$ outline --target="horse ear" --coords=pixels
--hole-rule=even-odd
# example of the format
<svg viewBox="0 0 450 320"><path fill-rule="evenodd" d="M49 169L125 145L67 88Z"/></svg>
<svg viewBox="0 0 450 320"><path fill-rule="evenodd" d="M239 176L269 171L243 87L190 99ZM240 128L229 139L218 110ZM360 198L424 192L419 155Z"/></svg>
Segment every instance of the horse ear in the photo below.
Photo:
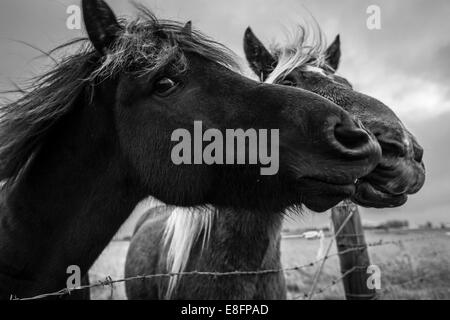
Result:
<svg viewBox="0 0 450 320"><path fill-rule="evenodd" d="M262 43L254 34L250 27L248 27L245 32L244 39L244 51L248 62L251 68L260 78L263 82L275 68L277 61L272 55L265 47Z"/></svg>
<svg viewBox="0 0 450 320"><path fill-rule="evenodd" d="M330 45L326 51L326 61L328 65L336 71L338 69L340 61L341 56L340 41L340 35L337 35L335 39L331 45Z"/></svg>
<svg viewBox="0 0 450 320"><path fill-rule="evenodd" d="M82 4L84 23L90 40L97 51L104 55L105 55L115 40L118 34L122 30L111 8L102 0L82 0Z"/></svg>
<svg viewBox="0 0 450 320"><path fill-rule="evenodd" d="M192 21L188 21L183 28L182 32L187 35L191 35L192 33Z"/></svg>

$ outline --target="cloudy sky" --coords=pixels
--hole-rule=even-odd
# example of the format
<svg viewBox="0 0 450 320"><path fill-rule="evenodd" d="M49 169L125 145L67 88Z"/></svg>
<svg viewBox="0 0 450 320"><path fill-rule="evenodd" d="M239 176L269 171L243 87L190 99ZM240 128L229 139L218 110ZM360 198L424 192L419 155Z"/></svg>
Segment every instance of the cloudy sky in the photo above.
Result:
<svg viewBox="0 0 450 320"><path fill-rule="evenodd" d="M234 50L238 55L243 56L242 38L245 28L250 25L258 36L266 43L283 41L283 30L291 28L311 12L318 21L330 42L338 32L341 36L343 53L340 73L352 82L356 89L380 99L394 110L417 137L426 150L425 160L428 171L426 185L418 195L413 196L404 208L385 210L364 210L364 219L369 220L384 220L392 218L408 219L413 223L422 223L428 220L450 223L450 175L448 167L449 147L446 137L450 137L450 18L450 2L446 0L370 0L263 0L140 0L160 17L185 21L192 20L195 27ZM19 42L23 41L32 44L43 50L48 50L67 40L82 35L83 30L70 30L66 27L67 9L71 4L79 5L79 0L2 0L0 6L0 87L6 88L10 79L20 82L32 74L39 73L45 61L34 59L40 54ZM366 25L368 7L374 4L381 8L381 30L369 30ZM108 0L110 4L119 15L133 15L134 10L130 2L123 0Z"/></svg>

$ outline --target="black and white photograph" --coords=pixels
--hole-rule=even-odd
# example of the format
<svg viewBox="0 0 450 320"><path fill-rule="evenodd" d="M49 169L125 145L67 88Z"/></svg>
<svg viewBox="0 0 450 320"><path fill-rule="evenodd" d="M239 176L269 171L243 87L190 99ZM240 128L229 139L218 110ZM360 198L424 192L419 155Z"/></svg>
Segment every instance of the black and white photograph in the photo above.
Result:
<svg viewBox="0 0 450 320"><path fill-rule="evenodd" d="M2 0L0 4L0 298L17 306L21 301L114 300L153 300L179 301L165 306L177 318L267 318L277 316L276 301L285 300L290 309L307 305L309 300L450 300L450 146L450 0L394 0Z"/></svg>

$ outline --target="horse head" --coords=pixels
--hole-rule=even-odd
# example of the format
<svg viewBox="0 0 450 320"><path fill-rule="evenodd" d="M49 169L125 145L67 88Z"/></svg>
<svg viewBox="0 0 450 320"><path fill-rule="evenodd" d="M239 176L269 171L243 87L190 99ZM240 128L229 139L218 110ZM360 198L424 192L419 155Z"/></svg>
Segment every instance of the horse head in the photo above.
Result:
<svg viewBox="0 0 450 320"><path fill-rule="evenodd" d="M401 206L407 201L408 195L418 192L424 184L425 174L423 159L423 149L401 121L391 109L377 99L358 92L354 89L348 80L336 74L341 57L340 40L339 35L328 48L324 44L320 29L316 28L319 33L308 37L308 29L301 27L293 41L282 47L278 46L269 51L248 27L245 33L244 40L244 47L247 59L254 72L261 77L262 81L308 90L333 101L360 121L377 139L382 149L382 160L370 174L358 179L356 192L352 197L353 201L363 206L380 208Z"/></svg>

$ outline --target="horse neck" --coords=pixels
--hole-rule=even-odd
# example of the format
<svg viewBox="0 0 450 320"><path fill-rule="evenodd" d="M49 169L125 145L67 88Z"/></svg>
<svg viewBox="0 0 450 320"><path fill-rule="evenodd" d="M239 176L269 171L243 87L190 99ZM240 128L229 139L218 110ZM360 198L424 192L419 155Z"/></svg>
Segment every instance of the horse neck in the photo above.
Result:
<svg viewBox="0 0 450 320"><path fill-rule="evenodd" d="M183 272L187 268L191 269L209 271L214 270L219 271L256 270L262 266L267 255L276 255L279 250L279 244L283 214L276 214L258 213L242 210L227 209L187 210L176 207L171 213L166 224L164 239L168 249L168 267L173 272ZM226 264L231 270L223 270Z"/></svg>
<svg viewBox="0 0 450 320"><path fill-rule="evenodd" d="M124 173L117 147L113 143L115 133L105 118L100 126L97 122L97 132L94 128L97 118L86 121L86 111L75 111L60 123L14 183L4 190L4 200L0 207L0 298L14 294L20 297L65 288L68 275L66 271L69 265L78 265L84 275L143 195L129 181ZM84 110L83 106L75 106L74 110ZM98 106L88 106L98 110Z"/></svg>
<svg viewBox="0 0 450 320"><path fill-rule="evenodd" d="M280 247L281 227L283 218L282 214L276 213L269 214L252 212L243 210L223 209L190 212L180 209L175 209L171 214L166 226L165 241L169 243L167 255L167 266L170 272L197 271L222 272L239 271L252 271L280 267ZM199 282L189 278L171 277L166 293L166 298L173 298L174 292L181 297L191 296L188 292L196 292L201 295L195 298L231 298L230 293L236 294L238 292L243 295L238 297L248 299L256 295L257 277L246 277L244 281L241 277L220 277L211 281Z"/></svg>
<svg viewBox="0 0 450 320"><path fill-rule="evenodd" d="M227 261L227 265L236 270L250 271L260 269L272 257L278 253L280 236L283 217L281 213L264 213L241 210L223 209L216 214L210 238L206 247L207 254L209 263L213 270L218 270L224 267L224 261ZM233 270L221 270L224 271L235 271Z"/></svg>

